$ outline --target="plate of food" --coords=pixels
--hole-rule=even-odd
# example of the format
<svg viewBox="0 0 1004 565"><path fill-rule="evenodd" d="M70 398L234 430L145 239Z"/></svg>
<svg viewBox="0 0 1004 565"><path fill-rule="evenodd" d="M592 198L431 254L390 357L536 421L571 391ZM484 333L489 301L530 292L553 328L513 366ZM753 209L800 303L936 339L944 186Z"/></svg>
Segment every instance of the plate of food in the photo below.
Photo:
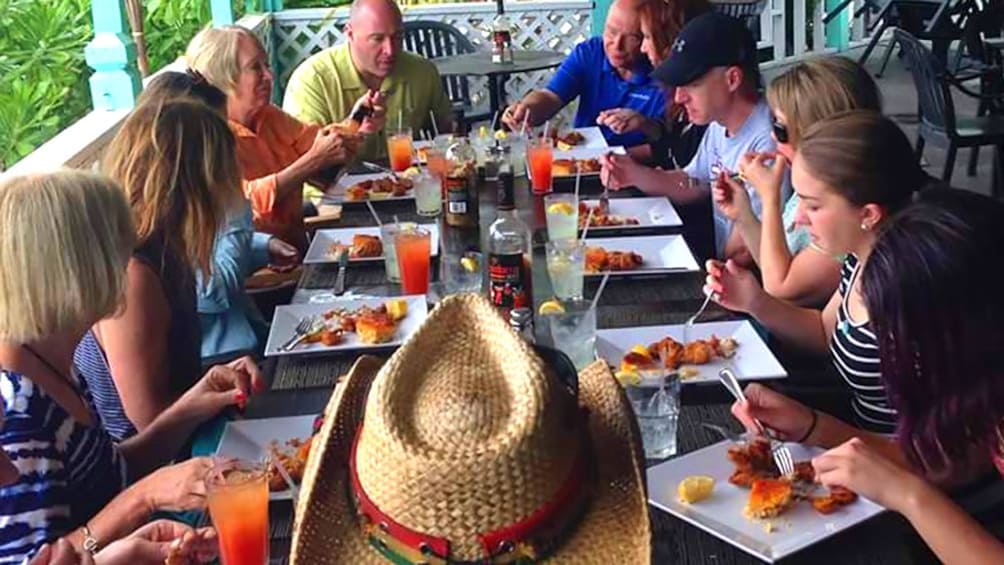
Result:
<svg viewBox="0 0 1004 565"><path fill-rule="evenodd" d="M765 561L774 562L884 512L882 507L846 489L837 488L829 489L814 483L814 474L809 460L822 449L790 443L786 444L796 462L794 477L781 477L771 459L769 444L763 438L739 443L723 441L647 469L649 503Z"/></svg>
<svg viewBox="0 0 1004 565"><path fill-rule="evenodd" d="M612 275L642 275L675 272L695 272L699 270L699 266L682 235L669 235L632 237L604 238L586 238L585 276L599 276L609 271Z"/></svg>
<svg viewBox="0 0 1004 565"><path fill-rule="evenodd" d="M370 173L366 174L350 174L343 177L333 186L326 191L322 201L330 203L359 203L369 201L414 199L413 182L403 175L394 176L389 173Z"/></svg>
<svg viewBox="0 0 1004 565"><path fill-rule="evenodd" d="M599 158L606 153L625 154L624 147L617 146L615 147L574 147L568 150L557 150L553 151L552 174L555 178L575 177L577 168L581 168L581 173L583 177L599 175L601 168Z"/></svg>
<svg viewBox="0 0 1004 565"><path fill-rule="evenodd" d="M555 148L560 151L567 151L578 148L600 149L604 149L608 148L608 144L599 127L594 126L590 127L575 128L568 130L556 130L548 133L555 140Z"/></svg>
<svg viewBox="0 0 1004 565"><path fill-rule="evenodd" d="M379 227L359 227L356 228L322 229L316 231L302 262L305 264L337 263L340 255L343 251L348 251L350 262L367 262L382 261L384 257L384 251ZM438 255L439 229L437 224L418 224L411 222L402 222L403 226L418 226L430 231L431 239L431 248L430 252L432 256Z"/></svg>
<svg viewBox="0 0 1004 565"><path fill-rule="evenodd" d="M427 316L426 295L410 295L396 298L365 298L344 300L328 303L283 305L276 307L265 350L265 356L296 355L343 352L394 347L398 346L420 326ZM305 336L299 343L285 349L281 348L298 335L296 330L303 320L307 320Z"/></svg>
<svg viewBox="0 0 1004 565"><path fill-rule="evenodd" d="M596 354L608 363L623 381L626 374L653 369L664 369L678 372L683 383L718 383L718 370L729 366L740 380L760 380L786 378L787 372L767 346L748 320L732 320L718 322L696 323L690 329L687 344L683 343L683 325L659 325L597 330Z"/></svg>
<svg viewBox="0 0 1004 565"><path fill-rule="evenodd" d="M609 203L609 209L608 214L600 214L598 208L599 200L580 200L579 205L579 229L584 229L590 210L594 213L591 221L590 233L597 233L593 230L613 230L661 227L679 227L683 225L682 220L667 197L639 197L637 198L610 198Z"/></svg>
<svg viewBox="0 0 1004 565"><path fill-rule="evenodd" d="M227 421L216 451L216 456L237 458L247 461L260 461L267 457L279 460L297 486L302 479L304 470L311 446L311 439L318 428L316 415L298 416ZM281 475L274 467L269 472L270 500L284 500L292 498L292 494Z"/></svg>

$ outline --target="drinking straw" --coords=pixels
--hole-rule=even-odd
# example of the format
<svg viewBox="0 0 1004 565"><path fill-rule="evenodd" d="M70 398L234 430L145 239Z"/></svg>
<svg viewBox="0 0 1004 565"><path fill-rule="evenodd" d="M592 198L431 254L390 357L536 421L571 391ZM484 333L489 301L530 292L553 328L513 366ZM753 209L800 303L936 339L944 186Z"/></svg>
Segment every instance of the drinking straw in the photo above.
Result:
<svg viewBox="0 0 1004 565"><path fill-rule="evenodd" d="M526 111L524 117L523 125L522 126L521 130L521 134L525 137L527 133L529 116L529 111Z"/></svg>
<svg viewBox="0 0 1004 565"><path fill-rule="evenodd" d="M493 115L493 117L490 126L490 132L494 132L496 127L500 112L496 111Z"/></svg>
<svg viewBox="0 0 1004 565"><path fill-rule="evenodd" d="M398 120L398 131L401 131L403 128L403 109L399 109Z"/></svg>
<svg viewBox="0 0 1004 565"><path fill-rule="evenodd" d="M577 206L578 205L579 199L580 190L581 172L581 164L576 160L576 173L574 191L574 200Z"/></svg>
<svg viewBox="0 0 1004 565"><path fill-rule="evenodd" d="M374 220L378 226L382 227L383 224L375 210L370 200L366 200L366 204Z"/></svg>
<svg viewBox="0 0 1004 565"><path fill-rule="evenodd" d="M401 224L399 220L398 214L394 214L393 217L396 226L399 232L401 229Z"/></svg>
<svg viewBox="0 0 1004 565"><path fill-rule="evenodd" d="M591 221L594 215L595 208L590 207L587 217L587 221L582 231L581 238L583 240L585 239L589 229L591 225Z"/></svg>
<svg viewBox="0 0 1004 565"><path fill-rule="evenodd" d="M543 138L547 138L548 133L549 129L549 125L550 119L545 122L543 133Z"/></svg>
<svg viewBox="0 0 1004 565"><path fill-rule="evenodd" d="M600 297L604 290L610 276L610 272L608 270L605 274L593 299L590 306L590 309L595 310L598 304Z"/></svg>
<svg viewBox="0 0 1004 565"><path fill-rule="evenodd" d="M432 127L433 132L435 136L438 136L439 134L438 128L433 110L429 109L429 115Z"/></svg>

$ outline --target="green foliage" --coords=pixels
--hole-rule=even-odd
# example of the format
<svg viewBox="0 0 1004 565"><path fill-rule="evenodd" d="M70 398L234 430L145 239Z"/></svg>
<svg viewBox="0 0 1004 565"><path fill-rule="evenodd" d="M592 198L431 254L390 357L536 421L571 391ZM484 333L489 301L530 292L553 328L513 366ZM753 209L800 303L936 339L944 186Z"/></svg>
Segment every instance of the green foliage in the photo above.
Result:
<svg viewBox="0 0 1004 565"><path fill-rule="evenodd" d="M84 60L84 48L93 36L90 0L0 0L0 170L5 169L90 111L91 103L87 80L91 73ZM171 62L181 55L192 36L211 20L209 0L143 0L144 29L151 69L156 70ZM244 13L244 0L234 0L235 19Z"/></svg>

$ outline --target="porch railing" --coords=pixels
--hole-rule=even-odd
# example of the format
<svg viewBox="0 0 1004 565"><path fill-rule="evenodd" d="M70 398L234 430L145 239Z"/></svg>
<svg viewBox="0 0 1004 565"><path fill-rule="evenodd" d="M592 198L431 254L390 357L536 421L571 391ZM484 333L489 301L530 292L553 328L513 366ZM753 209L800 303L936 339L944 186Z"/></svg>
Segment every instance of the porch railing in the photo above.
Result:
<svg viewBox="0 0 1004 565"><path fill-rule="evenodd" d="M764 67L784 64L813 53L832 52L837 47L853 47L868 39L864 18L850 22L850 17L866 0L856 0L825 30L822 21L825 2L836 4L836 0L769 0L759 19L759 47L768 60ZM246 16L237 23L254 31L268 48L277 72L278 92L283 87L297 64L311 54L341 41L348 11L345 7L332 9L285 10ZM604 17L607 0L533 0L510 2L507 10L515 22L517 30L515 40L519 48L545 48L568 52L577 43L600 27L594 19ZM51 169L58 166L91 167L99 159L129 110L95 110L64 130L13 166L4 175ZM428 19L448 23L463 31L476 46L486 46L489 24L495 10L492 2L470 2L433 5L402 5L405 20ZM546 84L553 70L512 76L507 87L511 98ZM482 97L486 89L475 82L471 91ZM177 62L165 68L181 68Z"/></svg>

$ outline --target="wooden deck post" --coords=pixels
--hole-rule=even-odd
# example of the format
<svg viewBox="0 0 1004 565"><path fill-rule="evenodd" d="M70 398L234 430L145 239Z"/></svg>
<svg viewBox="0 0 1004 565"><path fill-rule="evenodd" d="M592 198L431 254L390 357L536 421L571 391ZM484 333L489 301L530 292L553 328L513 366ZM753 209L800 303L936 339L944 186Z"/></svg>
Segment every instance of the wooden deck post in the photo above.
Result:
<svg viewBox="0 0 1004 565"><path fill-rule="evenodd" d="M91 7L95 36L84 49L85 61L95 71L89 80L93 110L118 110L132 108L141 87L140 77L136 64L136 47L130 36L126 18L126 10L123 0L93 0Z"/></svg>
<svg viewBox="0 0 1004 565"><path fill-rule="evenodd" d="M591 18L592 30L593 35L602 35L607 14L612 3L612 0L594 0L592 14Z"/></svg>
<svg viewBox="0 0 1004 565"><path fill-rule="evenodd" d="M234 15L232 5L230 0L210 0L210 6L213 25L214 27L218 26L231 25L234 23Z"/></svg>
<svg viewBox="0 0 1004 565"><path fill-rule="evenodd" d="M855 9L855 3L852 3L846 7L832 20L825 27L826 48L834 48L838 51L844 51L849 48L850 32L849 16ZM841 0L825 0L825 12L829 13L841 4Z"/></svg>

